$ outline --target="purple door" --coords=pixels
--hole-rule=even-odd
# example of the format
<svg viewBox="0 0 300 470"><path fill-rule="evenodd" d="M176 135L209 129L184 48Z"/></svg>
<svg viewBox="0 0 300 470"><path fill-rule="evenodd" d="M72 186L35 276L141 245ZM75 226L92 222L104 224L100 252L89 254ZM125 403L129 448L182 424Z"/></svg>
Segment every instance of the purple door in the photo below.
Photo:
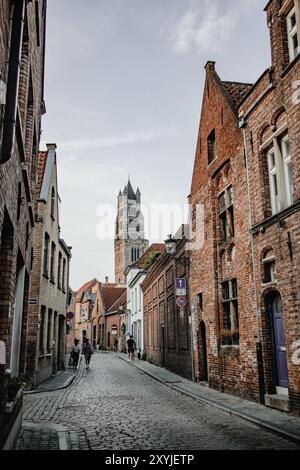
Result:
<svg viewBox="0 0 300 470"><path fill-rule="evenodd" d="M274 346L276 357L277 375L278 381L278 385L285 388L288 388L288 373L286 353L286 348L284 326L283 320L282 305L281 298L279 294L275 294L271 301L271 311L273 320L274 338Z"/></svg>

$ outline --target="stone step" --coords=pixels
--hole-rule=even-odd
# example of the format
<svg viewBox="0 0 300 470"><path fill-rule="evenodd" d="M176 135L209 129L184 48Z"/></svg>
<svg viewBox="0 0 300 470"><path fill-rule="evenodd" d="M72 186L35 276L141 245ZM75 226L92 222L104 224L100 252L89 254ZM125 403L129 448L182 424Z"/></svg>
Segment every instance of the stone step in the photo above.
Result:
<svg viewBox="0 0 300 470"><path fill-rule="evenodd" d="M287 395L279 394L266 394L265 397L265 405L269 407L277 409L282 411L289 412L291 411L291 404L289 399Z"/></svg>

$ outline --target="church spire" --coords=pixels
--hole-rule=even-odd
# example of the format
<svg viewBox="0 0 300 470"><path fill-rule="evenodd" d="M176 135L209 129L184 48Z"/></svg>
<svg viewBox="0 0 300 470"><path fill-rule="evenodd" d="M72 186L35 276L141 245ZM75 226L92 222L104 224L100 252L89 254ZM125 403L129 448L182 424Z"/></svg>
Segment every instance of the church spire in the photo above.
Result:
<svg viewBox="0 0 300 470"><path fill-rule="evenodd" d="M121 283L125 282L125 272L126 268L136 262L149 246L149 242L145 239L144 228L144 218L140 207L141 201L141 192L138 186L134 192L129 176L128 181L123 191L118 197L118 207L116 223L115 250L115 278L117 283L121 282Z"/></svg>

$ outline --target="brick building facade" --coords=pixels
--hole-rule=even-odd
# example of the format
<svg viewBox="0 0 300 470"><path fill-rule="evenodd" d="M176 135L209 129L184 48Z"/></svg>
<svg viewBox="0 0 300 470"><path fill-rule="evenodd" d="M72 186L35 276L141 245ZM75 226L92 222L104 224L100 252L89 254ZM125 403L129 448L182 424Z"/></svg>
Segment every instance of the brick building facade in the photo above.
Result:
<svg viewBox="0 0 300 470"><path fill-rule="evenodd" d="M34 237L33 244L33 258L30 291L30 303L28 316L29 326L26 347L26 372L34 386L39 384L65 367L66 335L66 313L68 301L69 283L69 270L71 255L71 250L60 236L61 226L59 216L59 210L60 200L58 192L57 175L57 153L55 144L47 144L47 151L39 153Z"/></svg>
<svg viewBox="0 0 300 470"><path fill-rule="evenodd" d="M126 311L126 288L118 284L109 283L107 278L105 283L98 282L96 293L95 301L91 315L92 327L92 340L95 347L99 347L99 349L113 349L115 336L121 345L122 330L120 322L120 317L121 313ZM112 328L113 326L117 326L117 328Z"/></svg>
<svg viewBox="0 0 300 470"><path fill-rule="evenodd" d="M254 85L221 81L216 72L214 62L208 62L190 199L193 229L201 231L200 248L191 251L191 296L195 311L195 371L197 380L207 379L211 387L287 410L299 411L299 365L293 363L293 346L300 336L299 313L299 274L298 270L299 244L299 104L293 104L293 90L299 76L299 50L296 46L294 31L299 35L299 2L271 0L266 7L271 38L272 65ZM204 205L204 218L197 222L197 205Z"/></svg>
<svg viewBox="0 0 300 470"><path fill-rule="evenodd" d="M146 277L141 286L143 292L144 314L144 354L149 362L168 369L186 378L192 378L191 339L191 329L189 323L189 297L187 297L187 304L183 311L183 316L180 315L180 309L176 303L176 278L188 278L188 266L182 262L185 255L185 239L183 238L178 240L177 245L176 256L169 254L165 251L160 255L150 268Z"/></svg>
<svg viewBox="0 0 300 470"><path fill-rule="evenodd" d="M43 92L46 15L46 0L40 0L36 2L1 0L0 5L0 179L1 183L0 202L0 339L5 350L0 372L0 448L9 433L12 424L8 415L3 415L5 403L5 393L2 387L4 381L3 374L6 367L10 369L14 377L26 371L26 344L28 332L28 301L32 252L32 236L34 225L34 209L36 173L41 126L41 116L45 111ZM11 421L17 423L19 418Z"/></svg>
<svg viewBox="0 0 300 470"><path fill-rule="evenodd" d="M300 0L280 1L273 0L268 3L266 10L270 30L272 65L260 78L240 105L239 110L242 131L245 137L245 150L249 171L249 182L251 217L251 232L253 239L253 261L256 283L255 308L257 312L260 336L259 340L262 345L262 373L261 386L267 405L287 410L291 409L300 413L300 366L295 355L300 336L300 139Z"/></svg>
<svg viewBox="0 0 300 470"><path fill-rule="evenodd" d="M141 286L146 277L151 266L165 249L165 244L153 243L136 262L128 266L125 271L127 288L127 307L128 317L127 330L133 337L136 343L136 352L143 356L144 354L144 315L143 294Z"/></svg>

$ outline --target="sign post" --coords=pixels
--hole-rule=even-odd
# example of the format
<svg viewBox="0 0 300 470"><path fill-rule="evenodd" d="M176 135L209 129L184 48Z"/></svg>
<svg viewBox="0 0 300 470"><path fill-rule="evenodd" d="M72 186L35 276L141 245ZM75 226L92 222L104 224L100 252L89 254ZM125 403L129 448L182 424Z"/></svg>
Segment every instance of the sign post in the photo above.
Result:
<svg viewBox="0 0 300 470"><path fill-rule="evenodd" d="M184 278L177 278L176 281L176 296L180 297L182 296L186 296L187 294L187 286L186 279Z"/></svg>

